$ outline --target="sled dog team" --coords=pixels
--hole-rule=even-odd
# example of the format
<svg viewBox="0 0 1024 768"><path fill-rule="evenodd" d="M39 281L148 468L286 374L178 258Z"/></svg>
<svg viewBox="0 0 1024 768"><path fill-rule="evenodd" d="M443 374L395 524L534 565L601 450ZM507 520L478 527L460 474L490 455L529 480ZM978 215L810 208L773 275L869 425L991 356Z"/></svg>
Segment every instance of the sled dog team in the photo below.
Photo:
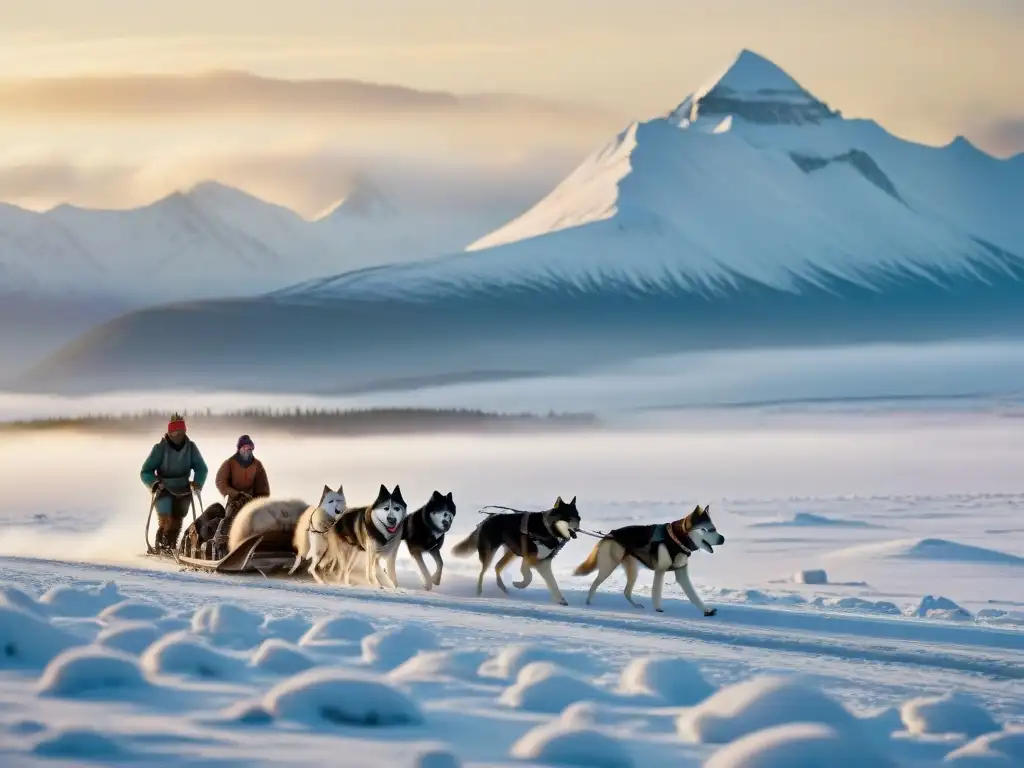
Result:
<svg viewBox="0 0 1024 768"><path fill-rule="evenodd" d="M227 506L213 505L196 521L199 528L221 529L227 523L234 539L251 526L253 516L281 509L300 514L292 542L297 554L290 576L308 561L307 572L320 584L327 578L348 585L359 555L364 552L366 582L382 587L381 559L386 564L386 578L392 588L399 587L395 563L402 540L420 571L425 590L440 584L443 565L441 549L457 510L451 491L444 496L436 489L425 504L409 514L398 484L390 492L382 483L377 498L367 506L349 507L341 484L335 491L325 485L318 504L272 498L265 468L253 454L254 444L247 434L237 440L235 454L224 461L217 474L216 487L227 500ZM573 572L582 576L598 571L585 601L590 604L598 587L621 565L627 574L624 596L634 607L643 607L632 598L640 564L653 572L652 602L660 613L664 575L670 571L690 601L708 617L716 613L700 600L689 579L689 557L701 549L711 554L724 540L711 519L708 506L697 506L689 515L669 523L625 526L600 535L590 555ZM567 503L559 496L548 511L492 513L451 550L456 557L470 557L475 550L481 566L476 592L482 596L484 578L499 550L504 550L494 567L497 587L508 595L501 573L516 557L521 558L521 581L512 582L520 590L531 584L533 569L541 575L554 601L568 606L552 572L553 561L568 541L577 537L581 522L575 496ZM185 419L175 412L164 436L152 449L141 467L141 481L150 489L159 524L157 549L174 549L193 491L201 490L209 472L197 445L187 436ZM431 574L423 560L428 553L437 569Z"/></svg>
<svg viewBox="0 0 1024 768"><path fill-rule="evenodd" d="M404 541L419 570L426 590L440 584L443 564L440 551L457 512L451 491L444 495L435 490L425 504L410 513L399 486L390 491L382 484L376 499L366 506L349 507L341 484L336 491L325 485L319 503L307 507L297 522L293 542L298 555L288 575L294 574L306 561L309 574L319 583L326 583L325 576L347 586L360 553L364 553L366 583L384 588L385 577L391 588L399 587L395 564L400 545ZM586 601L589 606L598 588L621 564L628 576L624 594L632 606L643 608L631 597L641 565L654 572L652 599L655 610L662 613L662 593L665 574L671 572L688 599L707 617L717 613L702 602L688 575L689 556L702 549L711 554L724 540L711 518L708 506L696 508L681 519L662 524L624 526L601 536L586 560L575 569L576 576L597 572ZM501 573L516 557L521 558L521 580L512 584L521 589L530 585L534 569L540 574L555 602L568 606L551 570L554 559L569 540L576 538L582 524L575 497L567 503L559 496L549 510L489 514L469 535L450 550L458 557L478 556L481 568L477 582L477 596L482 595L484 577L499 550L504 550L493 569L498 589L508 595ZM240 511L240 517L258 511L261 506L279 503L269 499L256 499ZM422 557L429 553L436 565L435 573L429 571ZM386 566L386 576L380 569L382 559Z"/></svg>

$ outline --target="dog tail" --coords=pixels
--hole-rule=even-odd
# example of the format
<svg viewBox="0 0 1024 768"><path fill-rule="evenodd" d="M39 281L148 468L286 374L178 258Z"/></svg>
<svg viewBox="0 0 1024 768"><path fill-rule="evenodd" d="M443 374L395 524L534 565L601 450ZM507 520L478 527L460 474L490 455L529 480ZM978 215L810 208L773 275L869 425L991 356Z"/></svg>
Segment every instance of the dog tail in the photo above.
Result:
<svg viewBox="0 0 1024 768"><path fill-rule="evenodd" d="M480 532L480 526L477 526L468 537L454 546L451 551L454 556L459 557L467 557L477 550Z"/></svg>
<svg viewBox="0 0 1024 768"><path fill-rule="evenodd" d="M574 574L578 576L587 575L593 572L598 567L598 555L601 542L598 542L593 548L586 560L575 568Z"/></svg>

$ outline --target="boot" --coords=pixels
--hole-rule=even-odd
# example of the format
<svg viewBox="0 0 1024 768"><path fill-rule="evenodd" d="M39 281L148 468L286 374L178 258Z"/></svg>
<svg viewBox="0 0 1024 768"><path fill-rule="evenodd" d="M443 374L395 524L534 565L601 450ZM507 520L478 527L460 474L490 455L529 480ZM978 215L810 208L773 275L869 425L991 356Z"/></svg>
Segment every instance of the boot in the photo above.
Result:
<svg viewBox="0 0 1024 768"><path fill-rule="evenodd" d="M175 518L172 514L169 521L168 528L165 539L165 545L170 551L176 549L182 525L182 520Z"/></svg>

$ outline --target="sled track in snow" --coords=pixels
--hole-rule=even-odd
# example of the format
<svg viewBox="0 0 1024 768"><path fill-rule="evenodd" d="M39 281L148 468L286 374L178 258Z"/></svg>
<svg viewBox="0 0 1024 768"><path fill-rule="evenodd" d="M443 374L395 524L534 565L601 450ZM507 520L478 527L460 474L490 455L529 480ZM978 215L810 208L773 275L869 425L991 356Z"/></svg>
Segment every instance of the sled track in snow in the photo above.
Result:
<svg viewBox="0 0 1024 768"><path fill-rule="evenodd" d="M187 572L24 558L0 558L0 578L35 576L46 586L55 571L85 579L116 580L127 594L144 593L160 582L161 594L177 594L185 605L195 605L188 597L200 594L207 599L244 600L281 608L344 611L347 606L360 611L393 615L402 607L446 614L453 625L474 617L480 629L514 629L519 622L549 626L556 637L559 626L576 630L598 629L602 636L595 641L608 642L609 633L704 643L831 658L835 660L903 665L980 675L993 680L1024 679L1024 631L901 617L877 617L834 612L715 603L719 615L707 618L695 615L687 601L665 598L667 613L658 615L648 605L645 611L616 609L615 602L625 602L618 591L599 593L600 606L584 607L585 591L563 589L571 604L567 608L533 601L547 599L547 589L512 590L510 599L495 595L492 583L485 598L421 591L418 586L396 592L357 587L323 587L310 583L250 576L216 576ZM464 578L456 581L457 587L473 588Z"/></svg>

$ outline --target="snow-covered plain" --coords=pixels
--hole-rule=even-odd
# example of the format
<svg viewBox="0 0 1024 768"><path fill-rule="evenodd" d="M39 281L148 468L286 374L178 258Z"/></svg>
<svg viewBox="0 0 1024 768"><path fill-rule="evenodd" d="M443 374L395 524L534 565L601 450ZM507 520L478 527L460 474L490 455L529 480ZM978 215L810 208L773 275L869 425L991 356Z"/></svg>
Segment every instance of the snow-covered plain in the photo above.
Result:
<svg viewBox="0 0 1024 768"><path fill-rule="evenodd" d="M1021 765L1024 760L1024 504L1020 466L1024 437L1015 418L979 412L773 413L747 409L728 413L691 413L680 426L573 435L460 435L354 440L253 435L276 494L314 499L323 484L343 483L351 504L371 498L380 483L399 484L413 507L435 490L452 491L458 507L440 588L425 593L405 550L399 559L400 592L186 572L140 555L146 496L135 474L150 442L103 436L8 436L0 452L0 764L250 765L589 766ZM669 520L707 502L726 544L693 558L693 583L719 614L705 619L670 586L664 615L627 606L621 573L606 581L592 606L583 605L590 579L571 575L595 541L583 535L560 553L554 571L570 606L553 605L541 580L501 598L490 575L482 599L473 595L476 566L448 554L490 504L537 509L576 494L585 529ZM235 435L195 433L212 467L231 452ZM649 603L650 572L641 575L640 602Z"/></svg>

